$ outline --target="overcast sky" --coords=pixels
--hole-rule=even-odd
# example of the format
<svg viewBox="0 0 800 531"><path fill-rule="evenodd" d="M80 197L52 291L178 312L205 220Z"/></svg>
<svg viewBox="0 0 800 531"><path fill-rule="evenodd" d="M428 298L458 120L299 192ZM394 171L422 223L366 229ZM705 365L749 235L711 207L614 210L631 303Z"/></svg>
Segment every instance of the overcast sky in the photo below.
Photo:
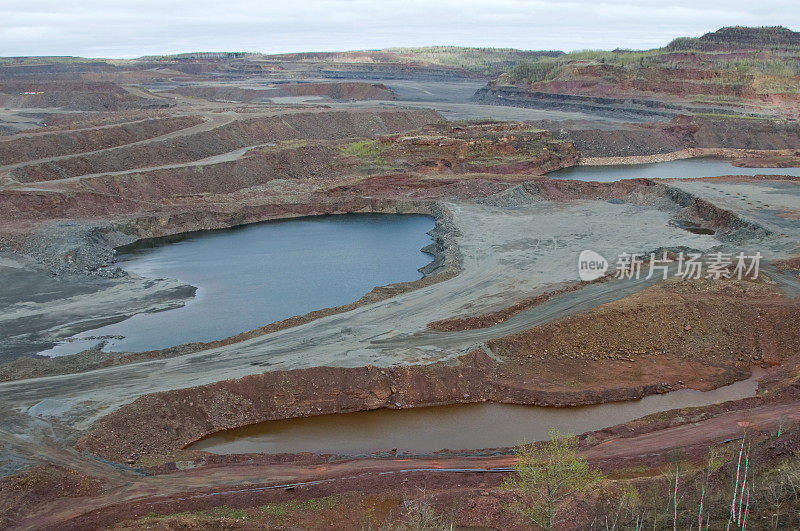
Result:
<svg viewBox="0 0 800 531"><path fill-rule="evenodd" d="M574 50L578 49L651 48L660 46L677 36L698 36L726 25L782 25L800 31L800 1L721 0L598 1L547 2L535 0L295 0L284 1L220 0L22 0L0 0L0 56L35 55L74 55L98 57L123 57L196 51L248 51L269 53L371 49L395 46L455 45Z"/></svg>

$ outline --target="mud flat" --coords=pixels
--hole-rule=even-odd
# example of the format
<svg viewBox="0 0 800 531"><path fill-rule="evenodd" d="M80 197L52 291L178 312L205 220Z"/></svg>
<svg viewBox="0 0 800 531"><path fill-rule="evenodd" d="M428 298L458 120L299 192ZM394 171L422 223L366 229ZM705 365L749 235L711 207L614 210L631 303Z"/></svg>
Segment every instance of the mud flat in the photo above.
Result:
<svg viewBox="0 0 800 531"><path fill-rule="evenodd" d="M57 278L44 272L38 264L15 255L0 256L0 276L4 284L0 299L3 310L0 320L0 361L5 363L21 356L27 356L52 347L57 340L89 328L95 328L121 321L133 314L143 312L156 312L178 308L194 296L195 288L175 280L157 279L145 279L135 275L121 275L109 269L109 277L90 277L78 274Z"/></svg>

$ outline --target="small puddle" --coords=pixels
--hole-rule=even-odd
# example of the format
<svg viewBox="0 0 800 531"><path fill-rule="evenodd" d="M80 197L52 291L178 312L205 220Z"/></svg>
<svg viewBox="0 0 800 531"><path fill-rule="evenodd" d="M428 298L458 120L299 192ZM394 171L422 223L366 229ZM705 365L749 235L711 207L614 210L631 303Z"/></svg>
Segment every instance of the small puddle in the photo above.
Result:
<svg viewBox="0 0 800 531"><path fill-rule="evenodd" d="M751 378L707 392L684 389L660 395L652 395L633 401L563 408L487 403L468 404L395 410L387 409L265 422L213 434L189 446L189 450L202 450L216 454L313 452L346 455L354 455L393 450L410 453L430 453L445 449L475 449L514 446L523 441L546 440L551 428L557 428L563 432L579 434L623 423L651 414L678 408L701 406L755 396L759 373L755 371Z"/></svg>

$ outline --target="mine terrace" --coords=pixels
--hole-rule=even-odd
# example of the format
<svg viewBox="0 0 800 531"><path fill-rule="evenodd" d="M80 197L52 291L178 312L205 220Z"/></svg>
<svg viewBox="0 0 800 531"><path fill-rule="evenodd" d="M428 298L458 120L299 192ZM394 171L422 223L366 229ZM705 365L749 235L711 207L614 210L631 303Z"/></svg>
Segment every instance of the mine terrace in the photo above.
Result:
<svg viewBox="0 0 800 531"><path fill-rule="evenodd" d="M523 437L541 442L551 425L576 434L576 451L615 494L632 485L666 504L629 512L672 527L671 482L685 481L678 529L695 522L700 478L727 485L742 451L759 467L748 518L760 523L776 516L765 486L797 463L800 434L800 34L784 28L725 28L696 39L679 38L663 48L638 52L532 52L447 48L296 54L189 54L122 60L20 57L0 59L0 527L22 529L393 528L418 513L463 529L528 529L531 523L515 509L508 485ZM677 258L696 253L708 261L716 254L760 256L759 274L676 277ZM602 496L583 490L559 506L562 529L599 528ZM391 272L382 286L368 282L355 257L379 242L396 247L402 237L413 243L412 258L385 258L373 267ZM578 256L587 249L601 256L609 270L581 282ZM621 252L644 257L643 274L620 279L615 268ZM215 299L214 283L232 279L249 286L234 302ZM800 526L795 496L786 482L780 525ZM707 499L711 528L725 527L731 502ZM171 318L206 303L196 334ZM647 273L651 254L670 259L668 279ZM253 298L275 297L269 306L251 309L249 295L264 278L274 282ZM291 307L273 293L283 285L309 301ZM190 260L199 278L159 272ZM342 276L352 290L315 296ZM300 262L318 275L307 281L292 280ZM232 312L232 327L216 333L224 312ZM723 462L713 471L708 448L715 448ZM248 244L256 238L272 238L255 253ZM362 247L351 247L341 234L356 234ZM369 430L378 423L389 431L385 440Z"/></svg>

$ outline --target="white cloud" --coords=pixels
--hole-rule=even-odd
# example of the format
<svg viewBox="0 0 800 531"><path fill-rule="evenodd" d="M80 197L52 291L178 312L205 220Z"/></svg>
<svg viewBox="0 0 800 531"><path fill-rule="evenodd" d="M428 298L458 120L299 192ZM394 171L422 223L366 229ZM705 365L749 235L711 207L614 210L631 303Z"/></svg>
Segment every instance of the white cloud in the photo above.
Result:
<svg viewBox="0 0 800 531"><path fill-rule="evenodd" d="M639 1L623 0L548 2L537 0L443 0L436 2L416 0L314 0L276 1L232 0L226 1L86 0L76 3L48 0L14 4L6 0L0 3L0 55L72 55L122 57L201 50L239 50L268 52L323 51L437 44L516 47L525 49L646 48L660 46L677 36L697 36L725 25L783 25L797 30L800 26L800 8L795 1L754 2L741 0L677 1Z"/></svg>

